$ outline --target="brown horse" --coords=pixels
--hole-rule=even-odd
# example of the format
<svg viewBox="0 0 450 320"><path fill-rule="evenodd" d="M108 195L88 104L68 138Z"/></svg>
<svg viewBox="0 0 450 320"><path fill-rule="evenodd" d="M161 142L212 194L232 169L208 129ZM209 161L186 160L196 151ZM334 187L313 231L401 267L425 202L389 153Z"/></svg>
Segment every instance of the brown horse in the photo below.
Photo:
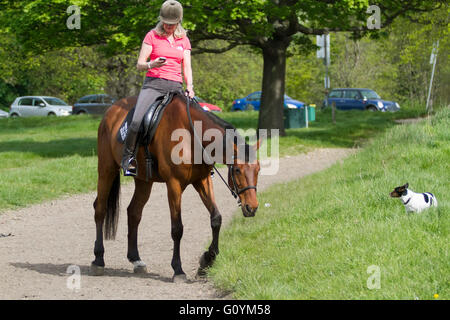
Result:
<svg viewBox="0 0 450 320"><path fill-rule="evenodd" d="M260 166L258 161L248 162L248 153L245 158L247 162L238 154L239 141L236 137L230 138L230 131L235 133L235 128L218 117L203 111L199 106L191 101L188 115L186 107L187 101L183 94L176 94L165 110L151 143L146 147L157 159L158 171L147 182L145 168L145 148L140 146L137 155L139 173L134 179L135 185L134 195L127 209L128 219L128 249L127 258L133 264L135 273L147 272L146 266L139 256L137 242L139 225L143 209L149 198L153 182L166 183L171 220L171 235L174 242L173 255L171 265L174 270L173 280L187 280L182 268L180 256L180 243L183 233L183 227L181 215L181 201L182 193L188 185L192 184L209 212L212 231L212 243L200 259L199 273L210 267L219 251L218 242L222 218L215 202L211 172L213 165L209 162L194 163L194 144L200 141L193 138L188 141L173 141L172 134L176 129L184 129L193 134L192 122L202 121L202 132L196 132L197 136L202 136L207 129L218 129L222 134L224 148L232 148L232 161L224 156L222 162L228 165L228 184L240 201L244 217L254 216L258 206L256 191L257 180ZM102 275L104 271L104 258L103 233L106 239L115 239L119 206L120 180L120 164L124 147L116 139L117 133L128 112L136 103L136 97L129 97L118 101L108 109L98 128L98 182L97 197L94 203L96 230L96 238L94 250L95 258L91 265L91 275ZM188 143L180 154L189 160L176 165L172 159L172 149L181 143ZM259 141L254 147L244 143L246 152L255 153L260 145ZM212 141L201 142L203 147L207 147ZM224 142L232 140L231 144Z"/></svg>

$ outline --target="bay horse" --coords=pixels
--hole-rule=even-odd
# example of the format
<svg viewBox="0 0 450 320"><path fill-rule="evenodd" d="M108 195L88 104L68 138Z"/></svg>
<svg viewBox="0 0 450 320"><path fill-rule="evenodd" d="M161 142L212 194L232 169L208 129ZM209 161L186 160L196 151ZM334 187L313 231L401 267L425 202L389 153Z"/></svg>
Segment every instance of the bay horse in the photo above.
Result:
<svg viewBox="0 0 450 320"><path fill-rule="evenodd" d="M182 193L188 185L192 184L209 213L212 232L212 241L208 250L201 255L199 270L200 275L208 267L212 265L219 251L219 234L222 218L215 202L211 173L214 164L208 164L203 161L196 165L193 160L195 139L191 139L186 156L192 160L175 165L171 158L172 148L180 141L172 141L171 134L177 129L185 129L194 135L192 121L201 121L203 132L194 132L199 135L211 128L219 130L222 134L224 148L229 145L224 142L229 140L229 129L236 130L233 126L220 118L205 111L195 103L190 104L183 93L177 93L166 107L150 145L140 146L137 153L138 175L134 177L135 189L132 199L127 209L128 223L128 245L127 258L133 265L134 273L147 273L146 264L141 260L138 250L138 228L142 215L142 211L150 196L153 183L166 183L171 222L171 234L174 244L171 265L174 271L173 281L186 281L186 276L182 268L180 256L180 243L183 233L183 227L181 213L181 203ZM94 203L96 230L96 239L94 247L95 260L91 264L90 275L102 275L105 270L103 236L107 239L114 239L116 234L119 210L120 180L120 167L123 151L123 144L119 143L116 138L119 129L128 112L136 105L137 97L128 97L115 102L107 111L98 128L98 176L97 197ZM256 187L260 166L258 160L246 163L238 154L238 140L235 135L230 148L233 148L231 161L224 156L222 162L228 166L228 185L241 204L244 217L254 216L258 206ZM157 173L147 180L145 165L145 147L156 157L158 166ZM250 146L244 142L246 152L256 152L260 144L260 139L255 145ZM212 142L202 141L202 148Z"/></svg>

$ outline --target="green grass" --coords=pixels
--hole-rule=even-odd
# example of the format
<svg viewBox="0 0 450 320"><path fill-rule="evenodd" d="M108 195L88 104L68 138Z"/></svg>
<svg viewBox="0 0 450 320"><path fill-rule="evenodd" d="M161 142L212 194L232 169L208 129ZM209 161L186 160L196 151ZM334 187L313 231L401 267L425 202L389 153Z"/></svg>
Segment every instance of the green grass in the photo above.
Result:
<svg viewBox="0 0 450 320"><path fill-rule="evenodd" d="M0 210L13 209L45 200L58 198L63 195L83 192L94 190L96 186L97 170L97 159L96 154L97 128L100 120L95 117L81 117L49 118L34 118L4 119L0 121L0 193Z"/></svg>
<svg viewBox="0 0 450 320"><path fill-rule="evenodd" d="M86 116L53 117L6 119L0 119L0 211L21 207L70 194L96 190L97 164L96 150L97 130L101 118ZM316 121L311 123L309 129L289 129L286 136L280 139L280 156L299 154L318 147L349 147L362 144L376 134L393 126L395 118L418 116L421 111L417 108L410 108L396 114L359 112L337 112L337 125L331 124L331 113L317 111ZM219 115L241 129L257 128L258 112L227 112Z"/></svg>
<svg viewBox="0 0 450 320"><path fill-rule="evenodd" d="M289 129L286 130L286 136L280 137L279 144L280 156L293 155L304 153L315 148L344 148L361 147L376 135L396 125L395 120L407 118L413 118L425 115L424 107L420 105L412 105L401 109L401 111L395 113L391 113L352 111L336 111L336 123L332 124L332 119L331 110L329 109L323 111L316 107L316 121L309 122L309 128ZM219 115L239 128L246 130L252 128L257 128L258 118L258 112L252 111L246 111L242 112L230 112Z"/></svg>
<svg viewBox="0 0 450 320"><path fill-rule="evenodd" d="M371 142L360 152L327 170L293 182L272 187L259 195L260 208L254 218L245 218L238 212L230 225L221 232L220 254L208 275L217 287L240 299L434 299L434 294L439 294L439 299L449 299L449 253L450 203L448 198L450 175L450 108L439 111L435 117L418 124L393 126ZM417 192L434 192L440 206L417 214L406 214L404 207L398 199L389 198L389 193L393 188L407 182ZM368 267L373 265L378 266L380 271L380 289L367 289Z"/></svg>

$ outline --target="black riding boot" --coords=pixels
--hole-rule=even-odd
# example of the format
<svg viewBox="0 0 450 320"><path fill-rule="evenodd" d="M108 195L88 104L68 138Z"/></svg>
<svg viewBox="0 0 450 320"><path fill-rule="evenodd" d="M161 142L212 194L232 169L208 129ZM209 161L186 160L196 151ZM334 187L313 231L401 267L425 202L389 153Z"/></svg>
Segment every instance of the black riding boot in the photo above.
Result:
<svg viewBox="0 0 450 320"><path fill-rule="evenodd" d="M135 131L130 127L127 133L127 138L126 136L124 147L124 151L121 165L123 170L124 176L136 176L137 174L136 148L136 144L138 132Z"/></svg>

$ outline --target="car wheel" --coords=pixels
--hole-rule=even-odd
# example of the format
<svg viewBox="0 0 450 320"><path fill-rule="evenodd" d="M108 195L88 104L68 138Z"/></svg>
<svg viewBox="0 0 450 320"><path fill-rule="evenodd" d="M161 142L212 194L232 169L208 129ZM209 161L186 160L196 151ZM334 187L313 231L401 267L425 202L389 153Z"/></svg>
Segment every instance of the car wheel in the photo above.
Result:
<svg viewBox="0 0 450 320"><path fill-rule="evenodd" d="M56 114L52 112L51 112L47 115L50 117L56 116Z"/></svg>
<svg viewBox="0 0 450 320"><path fill-rule="evenodd" d="M80 111L76 114L79 115L84 115L87 113L84 111Z"/></svg>
<svg viewBox="0 0 450 320"><path fill-rule="evenodd" d="M372 112L378 111L378 109L374 106L369 106L365 109Z"/></svg>
<svg viewBox="0 0 450 320"><path fill-rule="evenodd" d="M18 118L20 116L18 114L14 113L13 114L12 113L10 117L14 118Z"/></svg>
<svg viewBox="0 0 450 320"><path fill-rule="evenodd" d="M254 110L254 106L252 104L248 104L245 106L245 110L249 111L253 111Z"/></svg>

